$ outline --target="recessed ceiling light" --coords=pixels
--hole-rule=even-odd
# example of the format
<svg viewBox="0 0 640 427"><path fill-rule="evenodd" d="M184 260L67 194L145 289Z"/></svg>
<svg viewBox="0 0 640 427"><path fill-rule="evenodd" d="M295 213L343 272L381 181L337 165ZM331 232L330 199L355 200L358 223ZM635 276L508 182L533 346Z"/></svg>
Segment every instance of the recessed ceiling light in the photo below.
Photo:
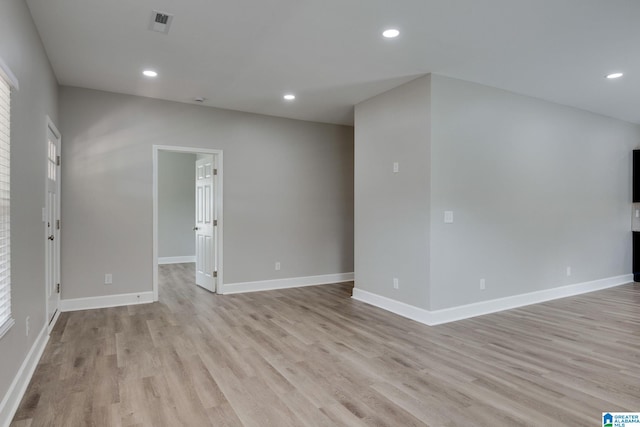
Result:
<svg viewBox="0 0 640 427"><path fill-rule="evenodd" d="M157 77L158 73L156 71L150 70L144 70L143 73L144 76L149 77Z"/></svg>
<svg viewBox="0 0 640 427"><path fill-rule="evenodd" d="M619 72L615 72L617 73L612 73L607 75L606 78L609 79L615 79L619 78L623 76L623 73Z"/></svg>
<svg viewBox="0 0 640 427"><path fill-rule="evenodd" d="M386 38L393 38L398 37L400 33L399 30L395 29L388 29L384 31L383 31L382 35Z"/></svg>
<svg viewBox="0 0 640 427"><path fill-rule="evenodd" d="M297 97L293 94L286 94L282 97L286 100L289 101L295 100L296 98Z"/></svg>

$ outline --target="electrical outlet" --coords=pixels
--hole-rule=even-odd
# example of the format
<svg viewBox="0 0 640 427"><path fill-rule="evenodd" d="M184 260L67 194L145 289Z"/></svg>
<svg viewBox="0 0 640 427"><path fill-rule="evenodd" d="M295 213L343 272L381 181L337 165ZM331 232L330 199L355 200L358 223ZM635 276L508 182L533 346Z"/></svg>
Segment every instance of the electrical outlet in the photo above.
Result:
<svg viewBox="0 0 640 427"><path fill-rule="evenodd" d="M30 333L30 316L27 316L26 319L26 336L28 337Z"/></svg>
<svg viewBox="0 0 640 427"><path fill-rule="evenodd" d="M567 277L571 276L572 273L571 268L572 267L568 266L566 268L566 275Z"/></svg>
<svg viewBox="0 0 640 427"><path fill-rule="evenodd" d="M399 282L398 278L393 278L393 285L394 289L399 289Z"/></svg>
<svg viewBox="0 0 640 427"><path fill-rule="evenodd" d="M480 290L485 290L486 288L486 283L484 278L483 278L481 279L480 280Z"/></svg>
<svg viewBox="0 0 640 427"><path fill-rule="evenodd" d="M281 269L281 264L280 262L276 262L275 265L275 270L278 271Z"/></svg>
<svg viewBox="0 0 640 427"><path fill-rule="evenodd" d="M113 282L112 274L108 273L106 274L105 275L104 284L112 284Z"/></svg>
<svg viewBox="0 0 640 427"><path fill-rule="evenodd" d="M399 173L399 162L394 162L393 165L393 173Z"/></svg>

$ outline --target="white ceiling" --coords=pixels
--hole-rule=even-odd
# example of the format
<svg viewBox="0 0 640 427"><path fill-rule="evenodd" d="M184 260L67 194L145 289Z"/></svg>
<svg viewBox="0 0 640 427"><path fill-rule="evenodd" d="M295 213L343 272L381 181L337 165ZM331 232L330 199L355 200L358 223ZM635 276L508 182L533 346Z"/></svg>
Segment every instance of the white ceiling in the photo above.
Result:
<svg viewBox="0 0 640 427"><path fill-rule="evenodd" d="M485 84L630 121L640 123L640 0L118 0L27 0L60 84L187 102L200 95L208 99L204 105L285 117L331 123L353 124L353 105L423 74L431 72ZM176 15L168 36L147 30L152 9ZM382 39L381 31L389 26L399 28L402 36L393 40ZM144 78L140 72L148 67L160 72L155 81ZM611 82L603 76L617 70L625 72L624 78ZM283 102L282 95L289 90L297 94L295 102Z"/></svg>

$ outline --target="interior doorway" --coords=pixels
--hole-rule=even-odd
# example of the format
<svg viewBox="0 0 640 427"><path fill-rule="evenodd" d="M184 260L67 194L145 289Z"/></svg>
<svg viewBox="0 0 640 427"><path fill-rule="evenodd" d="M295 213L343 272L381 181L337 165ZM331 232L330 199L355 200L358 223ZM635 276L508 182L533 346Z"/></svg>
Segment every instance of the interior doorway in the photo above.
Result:
<svg viewBox="0 0 640 427"><path fill-rule="evenodd" d="M223 267L222 240L223 236L222 151L218 150L185 147L163 146L153 146L153 289L155 302L159 300L159 279L160 265L177 263L187 265L181 271L192 271L193 283L211 292L223 293ZM163 272L167 267L163 266Z"/></svg>

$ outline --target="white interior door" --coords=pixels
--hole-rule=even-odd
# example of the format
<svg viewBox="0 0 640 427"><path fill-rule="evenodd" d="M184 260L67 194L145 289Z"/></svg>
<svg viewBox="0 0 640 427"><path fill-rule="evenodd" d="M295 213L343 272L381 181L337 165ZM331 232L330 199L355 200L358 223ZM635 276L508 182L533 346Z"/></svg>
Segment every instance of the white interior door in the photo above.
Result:
<svg viewBox="0 0 640 427"><path fill-rule="evenodd" d="M216 172L213 155L196 161L196 188L195 225L194 229L196 241L196 284L212 292L216 292L217 276L216 231L217 223L214 188L215 184Z"/></svg>
<svg viewBox="0 0 640 427"><path fill-rule="evenodd" d="M60 135L51 123L47 130L47 180L46 205L45 207L46 215L46 283L47 314L49 323L53 320L58 310L60 297L60 202L59 198L60 190L60 154L61 142Z"/></svg>

